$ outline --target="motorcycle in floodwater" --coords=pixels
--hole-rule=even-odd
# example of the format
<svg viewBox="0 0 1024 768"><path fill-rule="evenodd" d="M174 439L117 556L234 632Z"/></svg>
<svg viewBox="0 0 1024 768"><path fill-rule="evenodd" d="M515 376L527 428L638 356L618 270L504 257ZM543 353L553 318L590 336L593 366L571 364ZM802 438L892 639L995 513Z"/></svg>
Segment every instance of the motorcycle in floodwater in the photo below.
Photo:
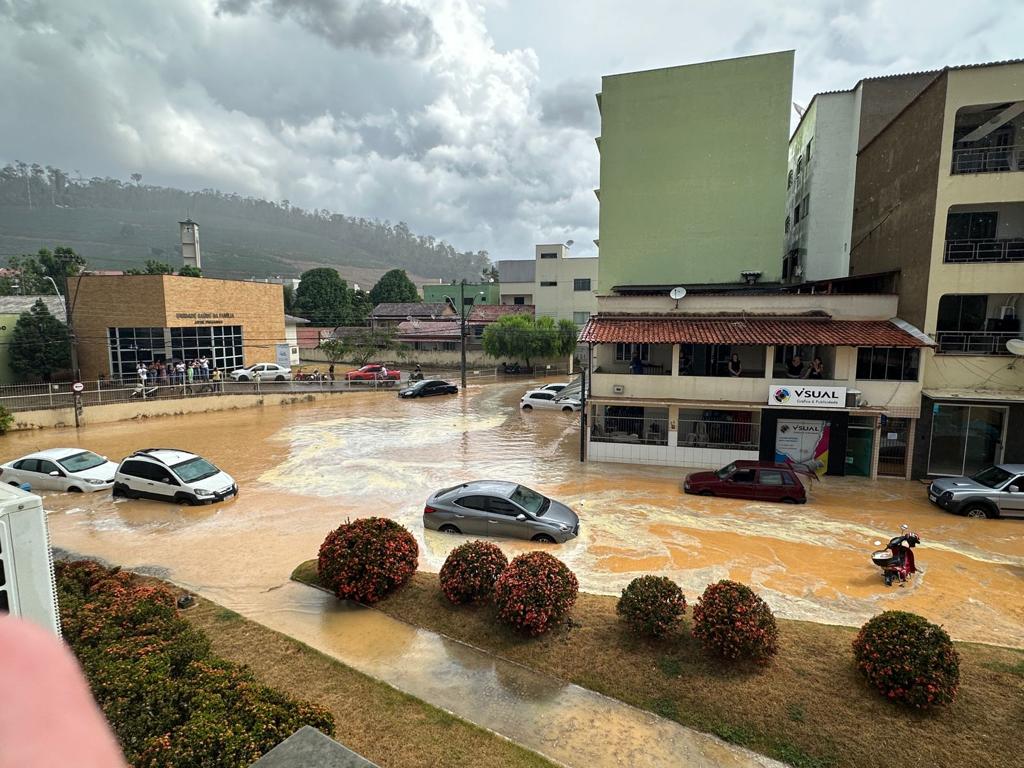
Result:
<svg viewBox="0 0 1024 768"><path fill-rule="evenodd" d="M913 549L921 541L917 533L909 532L907 524L902 524L901 528L902 534L891 539L885 549L881 549L872 553L872 562L881 569L886 587L891 586L894 581L899 581L901 587L905 587L908 577L917 572ZM882 541L874 541L875 546L881 546Z"/></svg>

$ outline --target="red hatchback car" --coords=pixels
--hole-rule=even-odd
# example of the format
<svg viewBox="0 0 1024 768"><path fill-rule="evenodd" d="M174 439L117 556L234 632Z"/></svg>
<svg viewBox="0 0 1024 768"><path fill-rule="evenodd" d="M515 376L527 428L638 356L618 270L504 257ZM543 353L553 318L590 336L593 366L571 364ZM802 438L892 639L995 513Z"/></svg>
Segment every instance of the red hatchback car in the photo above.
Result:
<svg viewBox="0 0 1024 768"><path fill-rule="evenodd" d="M807 499L806 492L798 474L814 475L811 471L788 464L743 460L734 462L716 471L695 472L687 476L682 487L686 493L708 496L720 496L788 503L805 503Z"/></svg>

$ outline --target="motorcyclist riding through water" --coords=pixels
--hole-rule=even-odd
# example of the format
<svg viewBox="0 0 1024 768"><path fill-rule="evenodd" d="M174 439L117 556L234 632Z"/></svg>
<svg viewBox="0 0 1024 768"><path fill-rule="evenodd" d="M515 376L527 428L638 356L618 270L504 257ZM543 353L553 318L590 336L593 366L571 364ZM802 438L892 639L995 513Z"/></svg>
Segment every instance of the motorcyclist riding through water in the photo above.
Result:
<svg viewBox="0 0 1024 768"><path fill-rule="evenodd" d="M922 541L917 534L908 531L908 525L901 525L902 535L892 538L885 549L878 550L872 553L872 562L882 569L883 576L886 586L891 586L893 582L898 580L901 587L905 587L908 577L917 572L913 548ZM874 546L881 546L881 541L875 541Z"/></svg>

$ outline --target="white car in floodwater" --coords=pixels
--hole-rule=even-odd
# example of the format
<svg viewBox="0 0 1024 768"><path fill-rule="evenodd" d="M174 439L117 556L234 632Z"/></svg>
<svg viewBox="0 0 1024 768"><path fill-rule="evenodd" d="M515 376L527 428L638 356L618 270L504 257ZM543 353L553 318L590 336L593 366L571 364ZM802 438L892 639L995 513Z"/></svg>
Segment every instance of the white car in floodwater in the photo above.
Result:
<svg viewBox="0 0 1024 768"><path fill-rule="evenodd" d="M105 457L80 448L54 448L30 454L7 463L0 465L0 480L14 486L28 484L33 491L48 490L71 492L91 492L109 489L113 486L115 473L118 465Z"/></svg>
<svg viewBox="0 0 1024 768"><path fill-rule="evenodd" d="M580 401L574 398L560 397L557 393L547 390L539 389L529 391L521 398L520 405L522 410L529 411L535 409L541 409L560 410L564 412L574 412L579 411L582 405Z"/></svg>

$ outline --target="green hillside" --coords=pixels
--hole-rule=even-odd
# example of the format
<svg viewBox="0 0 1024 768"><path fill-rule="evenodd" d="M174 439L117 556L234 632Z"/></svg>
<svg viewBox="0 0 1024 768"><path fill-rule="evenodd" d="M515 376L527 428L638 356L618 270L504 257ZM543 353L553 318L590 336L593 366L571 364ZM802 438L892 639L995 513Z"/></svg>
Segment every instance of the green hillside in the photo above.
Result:
<svg viewBox="0 0 1024 768"><path fill-rule="evenodd" d="M176 264L179 258L178 221L188 215L199 223L204 272L210 276L233 277L296 275L312 266L333 266L344 274L363 279L398 266L418 278L476 278L489 263L486 252L461 252L434 237L414 235L405 224L353 218L323 210L309 212L294 206L208 190L193 192L99 178L75 181L58 169L24 165L0 167L0 263L11 256L65 244L83 255L93 269L124 269L141 266L149 258Z"/></svg>

